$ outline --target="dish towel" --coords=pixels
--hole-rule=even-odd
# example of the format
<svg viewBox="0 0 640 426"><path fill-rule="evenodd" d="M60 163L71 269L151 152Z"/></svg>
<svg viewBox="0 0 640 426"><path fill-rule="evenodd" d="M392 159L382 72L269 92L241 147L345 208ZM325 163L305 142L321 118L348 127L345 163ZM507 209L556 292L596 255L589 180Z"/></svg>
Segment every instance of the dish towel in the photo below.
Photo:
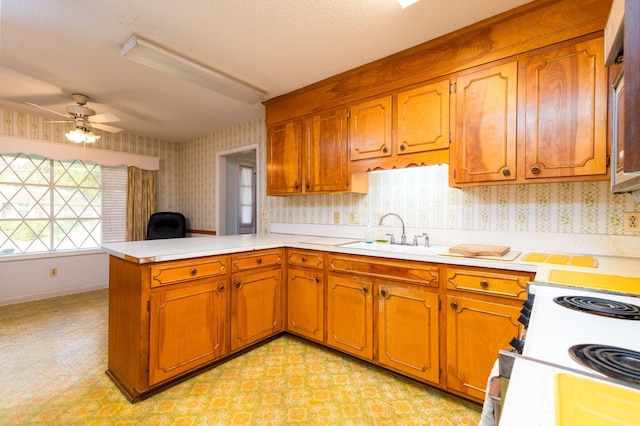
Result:
<svg viewBox="0 0 640 426"><path fill-rule="evenodd" d="M488 391L491 386L491 382L494 378L499 376L499 362L500 361L496 360L493 366L488 378L486 387L487 391L483 405L483 408L480 421L478 426L496 426L495 411L495 403L488 395Z"/></svg>

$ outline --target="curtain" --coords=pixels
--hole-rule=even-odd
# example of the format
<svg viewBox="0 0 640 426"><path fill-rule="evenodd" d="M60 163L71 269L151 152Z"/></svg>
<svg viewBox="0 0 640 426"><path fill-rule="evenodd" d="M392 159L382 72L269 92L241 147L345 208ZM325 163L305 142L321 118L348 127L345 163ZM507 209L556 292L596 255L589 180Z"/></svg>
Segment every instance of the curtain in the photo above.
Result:
<svg viewBox="0 0 640 426"><path fill-rule="evenodd" d="M126 207L127 211L126 226L126 241L137 241L144 240L146 236L148 222L150 215L156 211L157 205L156 183L157 177L157 171L148 170L144 170L130 165L127 169L127 200Z"/></svg>

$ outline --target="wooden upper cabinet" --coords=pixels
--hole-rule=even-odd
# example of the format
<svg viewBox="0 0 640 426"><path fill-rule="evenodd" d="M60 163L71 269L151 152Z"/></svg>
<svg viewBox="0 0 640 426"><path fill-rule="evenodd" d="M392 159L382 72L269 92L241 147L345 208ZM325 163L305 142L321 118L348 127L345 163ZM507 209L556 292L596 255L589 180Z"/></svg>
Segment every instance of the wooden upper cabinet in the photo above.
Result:
<svg viewBox="0 0 640 426"><path fill-rule="evenodd" d="M456 78L456 130L451 155L451 166L452 179L455 184L496 181L516 180L517 114L517 85L518 67L515 61L470 71Z"/></svg>
<svg viewBox="0 0 640 426"><path fill-rule="evenodd" d="M267 195L282 195L293 194L302 192L302 124L300 120L293 121L268 127L267 132Z"/></svg>
<svg viewBox="0 0 640 426"><path fill-rule="evenodd" d="M450 121L450 85L449 78L441 81L398 93L397 121L398 147L398 154L408 154L440 149L445 149L449 147Z"/></svg>
<svg viewBox="0 0 640 426"><path fill-rule="evenodd" d="M526 64L526 156L525 175L527 179L538 178L607 175L607 73L604 66L602 37L556 49L529 55Z"/></svg>
<svg viewBox="0 0 640 426"><path fill-rule="evenodd" d="M392 140L392 103L391 96L387 96L376 99L363 102L350 106L349 111L349 138L351 161L373 158L386 157L392 155L392 150L391 146Z"/></svg>
<svg viewBox="0 0 640 426"><path fill-rule="evenodd" d="M349 163L347 129L347 111L345 107L340 109L318 114L304 120L304 139L306 155L305 174L305 192L328 192L347 191L349 187Z"/></svg>

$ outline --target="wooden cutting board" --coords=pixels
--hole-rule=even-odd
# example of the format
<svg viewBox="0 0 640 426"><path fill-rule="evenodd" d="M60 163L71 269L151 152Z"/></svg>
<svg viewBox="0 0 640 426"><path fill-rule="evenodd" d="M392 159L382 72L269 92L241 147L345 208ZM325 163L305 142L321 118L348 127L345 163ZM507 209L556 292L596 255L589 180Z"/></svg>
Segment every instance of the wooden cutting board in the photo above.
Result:
<svg viewBox="0 0 640 426"><path fill-rule="evenodd" d="M502 256L510 251L510 247L506 246L491 245L471 244L462 244L450 248L449 252L471 257L476 256Z"/></svg>

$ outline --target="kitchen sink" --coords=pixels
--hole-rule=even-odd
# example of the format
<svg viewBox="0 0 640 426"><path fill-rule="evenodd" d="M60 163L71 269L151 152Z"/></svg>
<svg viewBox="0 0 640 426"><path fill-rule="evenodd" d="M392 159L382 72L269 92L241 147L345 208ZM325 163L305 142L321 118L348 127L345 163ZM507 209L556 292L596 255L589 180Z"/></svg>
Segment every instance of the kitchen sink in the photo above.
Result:
<svg viewBox="0 0 640 426"><path fill-rule="evenodd" d="M449 247L435 246L427 247L423 246L401 245L389 244L366 243L361 241L341 245L341 247L377 251L381 252L400 253L416 255L433 256L448 252Z"/></svg>

